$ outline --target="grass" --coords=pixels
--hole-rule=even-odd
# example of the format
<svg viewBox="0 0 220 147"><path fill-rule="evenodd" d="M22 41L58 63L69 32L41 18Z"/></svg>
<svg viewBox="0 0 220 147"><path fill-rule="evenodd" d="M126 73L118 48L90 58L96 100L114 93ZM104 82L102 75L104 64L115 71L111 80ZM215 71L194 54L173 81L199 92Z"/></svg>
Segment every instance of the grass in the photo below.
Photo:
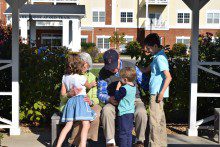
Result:
<svg viewBox="0 0 220 147"><path fill-rule="evenodd" d="M93 73L97 78L100 70L100 69L95 68L90 71Z"/></svg>

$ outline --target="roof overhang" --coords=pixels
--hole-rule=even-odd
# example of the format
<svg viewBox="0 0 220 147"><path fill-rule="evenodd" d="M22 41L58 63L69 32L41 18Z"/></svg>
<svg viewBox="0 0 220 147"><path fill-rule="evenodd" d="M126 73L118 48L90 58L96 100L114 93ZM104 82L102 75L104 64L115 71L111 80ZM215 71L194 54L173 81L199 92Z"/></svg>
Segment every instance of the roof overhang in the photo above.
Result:
<svg viewBox="0 0 220 147"><path fill-rule="evenodd" d="M30 18L30 17L34 20L56 20L66 19L79 18L83 18L85 15L85 5L74 5L76 4L70 5L55 5L39 4L30 5L32 4L26 4L28 5L24 5L20 10L20 18ZM10 15L12 14L12 10L10 6L5 12L4 14L6 15Z"/></svg>

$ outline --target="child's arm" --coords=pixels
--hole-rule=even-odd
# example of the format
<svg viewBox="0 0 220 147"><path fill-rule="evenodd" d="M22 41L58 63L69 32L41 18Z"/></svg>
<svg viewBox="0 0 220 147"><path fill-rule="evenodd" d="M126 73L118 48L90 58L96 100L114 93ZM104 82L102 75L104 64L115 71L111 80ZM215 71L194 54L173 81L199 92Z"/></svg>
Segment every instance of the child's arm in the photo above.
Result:
<svg viewBox="0 0 220 147"><path fill-rule="evenodd" d="M66 103L66 102L68 99L67 91L66 90L65 84L62 84L61 91L60 99L62 103Z"/></svg>
<svg viewBox="0 0 220 147"><path fill-rule="evenodd" d="M158 103L162 101L163 101L164 94L172 79L170 72L168 70L164 70L163 72L165 76L165 79L163 87L161 91L158 96Z"/></svg>
<svg viewBox="0 0 220 147"><path fill-rule="evenodd" d="M115 98L117 101L121 101L119 100L124 99L122 98L126 96L126 89L123 87L120 86L122 85L120 81L119 81L117 86L116 89L115 94Z"/></svg>
<svg viewBox="0 0 220 147"><path fill-rule="evenodd" d="M84 86L89 89L93 88L93 87L97 86L97 82L95 81L90 83L89 84L87 80Z"/></svg>

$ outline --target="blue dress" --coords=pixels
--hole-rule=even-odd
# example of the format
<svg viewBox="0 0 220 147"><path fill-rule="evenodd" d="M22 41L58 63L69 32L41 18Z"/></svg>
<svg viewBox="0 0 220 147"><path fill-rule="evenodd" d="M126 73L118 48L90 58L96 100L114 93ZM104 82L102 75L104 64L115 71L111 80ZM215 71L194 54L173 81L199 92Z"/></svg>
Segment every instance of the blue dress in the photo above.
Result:
<svg viewBox="0 0 220 147"><path fill-rule="evenodd" d="M88 104L88 103L84 101L84 95L78 95L73 97L68 100L66 105L65 106L63 111L63 115L61 120L62 122L77 121L82 121L84 120L89 121L93 121L95 119L96 115L96 113L91 108Z"/></svg>

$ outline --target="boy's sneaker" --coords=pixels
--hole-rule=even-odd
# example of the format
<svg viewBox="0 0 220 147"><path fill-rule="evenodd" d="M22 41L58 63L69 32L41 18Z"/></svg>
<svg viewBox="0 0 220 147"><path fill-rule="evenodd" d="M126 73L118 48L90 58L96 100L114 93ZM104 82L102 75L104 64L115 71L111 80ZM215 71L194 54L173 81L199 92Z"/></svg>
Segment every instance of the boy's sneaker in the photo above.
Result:
<svg viewBox="0 0 220 147"><path fill-rule="evenodd" d="M144 147L144 143L139 141L136 143L135 143L134 147Z"/></svg>

